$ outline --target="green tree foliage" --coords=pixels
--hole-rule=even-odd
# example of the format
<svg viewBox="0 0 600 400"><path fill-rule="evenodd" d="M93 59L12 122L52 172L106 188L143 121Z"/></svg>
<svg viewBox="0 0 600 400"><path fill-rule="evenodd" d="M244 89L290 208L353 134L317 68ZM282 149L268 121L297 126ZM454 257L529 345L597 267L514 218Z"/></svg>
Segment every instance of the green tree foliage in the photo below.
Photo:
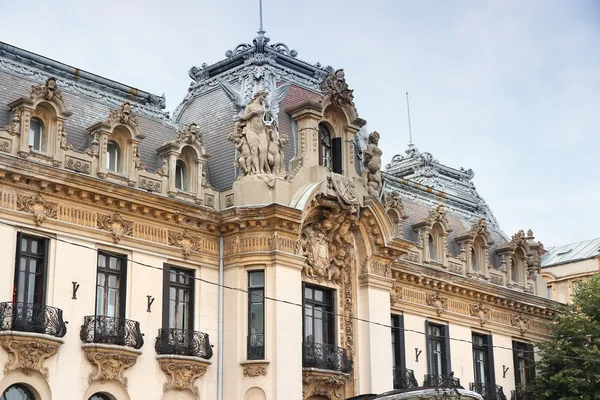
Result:
<svg viewBox="0 0 600 400"><path fill-rule="evenodd" d="M534 382L535 399L544 400L585 400L600 399L600 274L595 274L586 284L581 284L575 292L572 304L560 307L556 318L551 327L551 341L538 343L541 360L537 365L538 374Z"/></svg>

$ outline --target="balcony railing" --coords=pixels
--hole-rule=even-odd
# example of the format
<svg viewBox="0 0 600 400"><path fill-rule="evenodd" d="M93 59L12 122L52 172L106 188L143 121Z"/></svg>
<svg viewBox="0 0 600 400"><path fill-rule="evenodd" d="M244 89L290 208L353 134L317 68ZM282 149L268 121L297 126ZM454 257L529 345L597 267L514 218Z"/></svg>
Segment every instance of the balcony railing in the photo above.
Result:
<svg viewBox="0 0 600 400"><path fill-rule="evenodd" d="M346 349L341 348L330 344L310 343L303 343L303 367L308 368L315 368L342 372L347 373L352 369L352 364L347 355Z"/></svg>
<svg viewBox="0 0 600 400"><path fill-rule="evenodd" d="M452 375L446 376L434 374L426 374L424 380L423 387L430 387L453 388L462 388L459 378L456 378Z"/></svg>
<svg viewBox="0 0 600 400"><path fill-rule="evenodd" d="M511 392L511 400L535 400L533 392L531 388L527 386L517 386L516 389Z"/></svg>
<svg viewBox="0 0 600 400"><path fill-rule="evenodd" d="M80 331L80 338L85 343L110 344L131 347L135 349L139 349L144 345L143 335L140 330L139 322L125 319L105 316L86 316Z"/></svg>
<svg viewBox="0 0 600 400"><path fill-rule="evenodd" d="M40 304L13 302L2 302L0 305L0 331L5 331L9 330L23 332L45 334L57 337L63 337L66 333L66 324L63 320L63 313L61 309Z"/></svg>
<svg viewBox="0 0 600 400"><path fill-rule="evenodd" d="M158 354L165 355L178 355L191 356L209 359L213 356L213 350L209 340L209 335L205 333L191 330L185 330L169 328L170 329L160 329L155 343L155 349Z"/></svg>
<svg viewBox="0 0 600 400"><path fill-rule="evenodd" d="M396 389L416 388L419 386L414 374L414 370L403 368L393 368L393 388Z"/></svg>
<svg viewBox="0 0 600 400"><path fill-rule="evenodd" d="M250 334L247 338L247 360L262 360L265 358L264 343L264 334Z"/></svg>
<svg viewBox="0 0 600 400"><path fill-rule="evenodd" d="M508 400L503 392L502 386L489 384L490 383L484 383L476 382L469 384L469 389L479 394L486 400Z"/></svg>

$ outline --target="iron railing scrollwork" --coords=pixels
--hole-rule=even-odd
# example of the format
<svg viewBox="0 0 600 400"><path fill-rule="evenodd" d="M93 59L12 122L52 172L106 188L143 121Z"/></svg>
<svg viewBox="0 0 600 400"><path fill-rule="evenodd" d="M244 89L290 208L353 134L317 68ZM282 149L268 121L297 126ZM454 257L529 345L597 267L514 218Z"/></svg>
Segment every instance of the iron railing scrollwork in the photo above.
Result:
<svg viewBox="0 0 600 400"><path fill-rule="evenodd" d="M63 319L63 313L61 309L40 304L17 302L2 302L0 305L0 331L14 331L34 333L45 334L57 337L63 337L66 333L66 323Z"/></svg>
<svg viewBox="0 0 600 400"><path fill-rule="evenodd" d="M529 386L519 385L511 393L511 400L535 400L533 391Z"/></svg>
<svg viewBox="0 0 600 400"><path fill-rule="evenodd" d="M415 377L413 370L404 368L396 368L396 366L393 370L393 388L396 389L417 388L419 386L418 382Z"/></svg>
<svg viewBox="0 0 600 400"><path fill-rule="evenodd" d="M213 350L210 344L209 335L205 333L191 330L186 330L171 328L166 329L159 329L155 344L155 349L158 354L165 355L178 355L191 356L209 359L213 356Z"/></svg>
<svg viewBox="0 0 600 400"><path fill-rule="evenodd" d="M489 384L489 383L476 382L469 384L469 389L479 394L486 400L507 400L503 390L502 386Z"/></svg>
<svg viewBox="0 0 600 400"><path fill-rule="evenodd" d="M452 389L453 388L462 388L459 378L456 378L452 375L446 376L434 374L426 374L424 380L423 387L436 387Z"/></svg>
<svg viewBox="0 0 600 400"><path fill-rule="evenodd" d="M303 367L308 368L314 368L337 371L348 373L352 368L352 362L349 360L346 349L341 348L334 345L317 343L303 343L302 357L303 361Z"/></svg>
<svg viewBox="0 0 600 400"><path fill-rule="evenodd" d="M130 347L135 349L139 349L144 345L143 335L140 330L139 322L121 318L102 316L86 316L80 331L80 338L85 343L111 344Z"/></svg>
<svg viewBox="0 0 600 400"><path fill-rule="evenodd" d="M264 334L250 334L247 338L247 360L263 360L265 357Z"/></svg>

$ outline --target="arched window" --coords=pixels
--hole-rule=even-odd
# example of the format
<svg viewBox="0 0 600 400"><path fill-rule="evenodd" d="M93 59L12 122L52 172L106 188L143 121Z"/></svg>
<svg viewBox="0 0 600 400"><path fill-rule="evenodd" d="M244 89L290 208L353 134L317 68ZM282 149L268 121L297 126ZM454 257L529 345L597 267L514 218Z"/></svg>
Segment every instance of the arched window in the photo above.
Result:
<svg viewBox="0 0 600 400"><path fill-rule="evenodd" d="M471 249L471 259L470 257L471 265L471 270L481 272L486 272L487 261L486 258L486 245L485 241L481 236L477 236L473 242Z"/></svg>
<svg viewBox="0 0 600 400"><path fill-rule="evenodd" d="M439 260L438 255L436 241L431 233L428 236L428 244L430 260L437 261Z"/></svg>
<svg viewBox="0 0 600 400"><path fill-rule="evenodd" d="M110 140L112 141L108 141L107 145L106 164L106 168L111 171L118 172L121 170L120 151L118 144L114 141Z"/></svg>
<svg viewBox="0 0 600 400"><path fill-rule="evenodd" d="M0 398L0 400L36 400L33 394L30 389L23 385L19 384L15 384L7 388L4 392Z"/></svg>
<svg viewBox="0 0 600 400"><path fill-rule="evenodd" d="M93 395L88 399L91 400L111 400L106 395L99 393L97 393Z"/></svg>
<svg viewBox="0 0 600 400"><path fill-rule="evenodd" d="M523 279L524 271L524 252L519 247L515 252L512 260L511 279L514 282L521 283Z"/></svg>
<svg viewBox="0 0 600 400"><path fill-rule="evenodd" d="M327 127L320 123L319 128L319 165L323 166L330 170L332 169L332 139L331 134Z"/></svg>
<svg viewBox="0 0 600 400"><path fill-rule="evenodd" d="M476 252L474 248L471 248L471 267L473 271L479 271L479 266L477 258L478 258Z"/></svg>
<svg viewBox="0 0 600 400"><path fill-rule="evenodd" d="M42 120L34 117L30 119L29 136L29 145L33 150L42 151L46 151L46 141L44 135L45 126Z"/></svg>
<svg viewBox="0 0 600 400"><path fill-rule="evenodd" d="M175 179L175 187L180 190L188 190L188 173L186 165L183 161L179 160L176 162Z"/></svg>

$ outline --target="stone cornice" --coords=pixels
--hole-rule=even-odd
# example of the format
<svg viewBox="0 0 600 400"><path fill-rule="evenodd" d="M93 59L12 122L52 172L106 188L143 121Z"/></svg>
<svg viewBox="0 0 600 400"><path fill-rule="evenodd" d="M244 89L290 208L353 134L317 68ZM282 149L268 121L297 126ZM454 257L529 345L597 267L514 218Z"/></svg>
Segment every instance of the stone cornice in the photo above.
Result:
<svg viewBox="0 0 600 400"><path fill-rule="evenodd" d="M270 205L258 207L238 207L227 209L221 213L221 221L220 230L225 236L251 230L272 232L276 230L290 233L296 235L300 234L300 229L303 211L279 204L270 204Z"/></svg>

